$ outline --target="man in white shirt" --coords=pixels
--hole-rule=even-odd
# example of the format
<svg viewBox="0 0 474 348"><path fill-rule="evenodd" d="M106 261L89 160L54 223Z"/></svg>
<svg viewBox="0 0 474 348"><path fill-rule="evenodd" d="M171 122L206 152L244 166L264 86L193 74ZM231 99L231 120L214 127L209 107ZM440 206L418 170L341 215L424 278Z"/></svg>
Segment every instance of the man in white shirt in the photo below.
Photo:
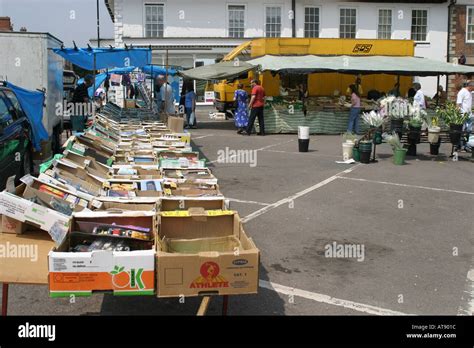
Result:
<svg viewBox="0 0 474 348"><path fill-rule="evenodd" d="M463 113L467 113L470 117L468 121L464 125L464 130L470 133L472 130L473 115L472 112L472 99L473 101L472 93L474 90L474 81L467 82L465 85L458 93L456 102L459 108ZM461 149L464 144L464 138L461 141Z"/></svg>
<svg viewBox="0 0 474 348"><path fill-rule="evenodd" d="M425 110L426 108L425 97L422 91L421 90L421 84L417 82L416 81L413 85L413 89L417 92L416 93L414 97L414 103L416 103L421 109Z"/></svg>
<svg viewBox="0 0 474 348"><path fill-rule="evenodd" d="M160 95L162 103L163 111L168 114L173 115L174 115L176 111L175 108L174 101L175 103L174 97L173 90L170 84L166 81L164 75L162 78L163 83L161 86L160 91Z"/></svg>

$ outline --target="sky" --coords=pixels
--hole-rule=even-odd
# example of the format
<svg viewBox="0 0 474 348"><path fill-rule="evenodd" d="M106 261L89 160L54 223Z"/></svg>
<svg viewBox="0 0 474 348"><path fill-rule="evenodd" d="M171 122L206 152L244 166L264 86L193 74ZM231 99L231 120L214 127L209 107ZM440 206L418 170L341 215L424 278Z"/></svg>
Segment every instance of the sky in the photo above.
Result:
<svg viewBox="0 0 474 348"><path fill-rule="evenodd" d="M66 47L73 47L73 39L79 47L85 47L91 38L97 38L96 11L96 0L0 0L0 16L10 16L15 31L19 31L21 27L26 27L27 30L33 32L48 32L63 41ZM100 36L103 38L113 38L113 25L105 5L104 0L99 0L100 14Z"/></svg>

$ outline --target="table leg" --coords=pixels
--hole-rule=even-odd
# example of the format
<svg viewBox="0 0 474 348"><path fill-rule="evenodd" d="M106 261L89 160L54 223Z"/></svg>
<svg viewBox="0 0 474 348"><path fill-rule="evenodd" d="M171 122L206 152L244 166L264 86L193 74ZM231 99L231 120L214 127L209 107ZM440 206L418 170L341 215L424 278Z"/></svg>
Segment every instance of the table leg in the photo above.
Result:
<svg viewBox="0 0 474 348"><path fill-rule="evenodd" d="M9 284L5 283L3 283L2 290L2 308L1 310L2 316L7 316L8 297L8 294Z"/></svg>
<svg viewBox="0 0 474 348"><path fill-rule="evenodd" d="M224 295L223 297L222 314L224 316L228 315L227 314L228 308L228 295Z"/></svg>

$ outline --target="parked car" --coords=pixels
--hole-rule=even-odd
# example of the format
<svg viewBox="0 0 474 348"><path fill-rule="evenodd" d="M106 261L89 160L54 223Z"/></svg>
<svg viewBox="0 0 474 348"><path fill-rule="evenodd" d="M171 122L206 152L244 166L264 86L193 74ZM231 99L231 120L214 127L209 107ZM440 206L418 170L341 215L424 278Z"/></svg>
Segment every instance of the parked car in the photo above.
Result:
<svg viewBox="0 0 474 348"><path fill-rule="evenodd" d="M14 92L9 88L0 85L0 190L4 190L8 179L14 175L15 184L18 184L21 177L32 172L32 154L31 131L30 124Z"/></svg>

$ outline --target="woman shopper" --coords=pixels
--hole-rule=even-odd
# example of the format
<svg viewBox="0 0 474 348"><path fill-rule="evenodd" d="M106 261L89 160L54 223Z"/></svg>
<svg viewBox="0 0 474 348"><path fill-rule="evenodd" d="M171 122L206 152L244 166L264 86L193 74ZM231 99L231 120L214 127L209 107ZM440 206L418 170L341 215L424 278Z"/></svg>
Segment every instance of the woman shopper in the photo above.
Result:
<svg viewBox="0 0 474 348"><path fill-rule="evenodd" d="M197 124L195 109L196 109L196 94L195 94L193 85L191 83L187 86L186 91L187 91L185 95L185 109L187 125L187 128L191 128L195 129L197 128L196 124Z"/></svg>
<svg viewBox="0 0 474 348"><path fill-rule="evenodd" d="M237 133L240 134L247 128L248 124L248 105L247 107L248 100L248 96L247 92L243 88L243 84L239 83L237 89L234 94L235 108L235 124L238 129Z"/></svg>
<svg viewBox="0 0 474 348"><path fill-rule="evenodd" d="M351 104L349 120L347 131L347 132L351 133L353 132L357 134L359 130L359 118L361 107L360 101L360 97L358 89L355 84L350 84L349 88L351 92Z"/></svg>

